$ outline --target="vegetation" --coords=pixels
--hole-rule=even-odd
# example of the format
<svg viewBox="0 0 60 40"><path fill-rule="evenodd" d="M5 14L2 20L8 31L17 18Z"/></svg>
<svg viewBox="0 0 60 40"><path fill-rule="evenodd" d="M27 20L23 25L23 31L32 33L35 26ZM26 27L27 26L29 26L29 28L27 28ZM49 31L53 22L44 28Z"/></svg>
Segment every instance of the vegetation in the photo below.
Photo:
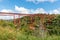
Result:
<svg viewBox="0 0 60 40"><path fill-rule="evenodd" d="M25 16L20 19L20 22L21 22L20 25L17 24L17 26L15 26L15 24L14 25L12 20L0 20L0 40L60 40L60 15L57 15L52 19L51 20L49 18L44 18L44 23L43 24L46 27L46 30L40 30L40 28L41 26L40 26L40 20L42 19L39 16L34 16L32 20L31 17L28 16ZM42 33L42 31L44 32ZM17 21L17 19L16 20ZM17 23L19 23L17 22ZM19 27L17 28L17 27Z"/></svg>

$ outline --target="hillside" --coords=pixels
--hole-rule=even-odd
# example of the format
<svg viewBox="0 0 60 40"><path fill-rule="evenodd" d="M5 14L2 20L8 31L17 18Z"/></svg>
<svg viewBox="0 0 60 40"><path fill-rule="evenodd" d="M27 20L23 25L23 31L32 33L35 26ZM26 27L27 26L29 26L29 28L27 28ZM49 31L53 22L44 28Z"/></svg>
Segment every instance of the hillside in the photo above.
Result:
<svg viewBox="0 0 60 40"><path fill-rule="evenodd" d="M59 26L56 25L59 25L59 24L56 24L58 20L58 23L59 23L59 19L56 18L60 18L59 15L57 16L57 15L45 15L45 14L41 14L41 15L39 15L37 14L37 15L33 15L33 16L24 16L24 17L20 18L20 25L18 25L18 23L19 22L18 19L16 19L17 24L16 24L17 26L16 27L17 27L17 29L24 30L24 31L33 30L36 31L36 30L40 30L40 29L42 27L43 30L47 30L50 34L54 31L55 31L53 34L55 34L55 32L58 32L60 28ZM40 23L43 22L43 23ZM52 30L50 31L50 30ZM56 34L58 34L56 33ZM44 17L43 17L44 16ZM56 22L56 23L55 22ZM41 24L42 24L42 25ZM56 26L57 26L57 27ZM58 29L58 30L57 30ZM52 32L51 31L52 31ZM51 32L51 33L50 33ZM60 33L59 34L60 34Z"/></svg>
<svg viewBox="0 0 60 40"><path fill-rule="evenodd" d="M37 14L37 15L33 15L33 16L25 16L17 19L15 19L15 22L16 24L13 23L14 22L13 20L0 20L0 34L1 36L0 37L1 40L7 39L6 40L11 39L11 40L20 40L21 39L21 40L37 40L38 39L38 40L44 40L41 37L43 37L45 40L49 40L50 39L52 40L54 39L54 40L57 40L57 39L60 40L60 15L45 15L45 14L41 14L40 16ZM41 28L43 28L42 30ZM42 35L41 33L43 33ZM47 37L46 39L45 37ZM4 34L4 35L1 35ZM19 21L19 20L21 20ZM43 35L45 35L43 36ZM54 37L52 38L52 37ZM44 16L44 17L43 16ZM19 22L19 23L18 23ZM1 30L2 30L2 31ZM55 38L56 37L56 38Z"/></svg>

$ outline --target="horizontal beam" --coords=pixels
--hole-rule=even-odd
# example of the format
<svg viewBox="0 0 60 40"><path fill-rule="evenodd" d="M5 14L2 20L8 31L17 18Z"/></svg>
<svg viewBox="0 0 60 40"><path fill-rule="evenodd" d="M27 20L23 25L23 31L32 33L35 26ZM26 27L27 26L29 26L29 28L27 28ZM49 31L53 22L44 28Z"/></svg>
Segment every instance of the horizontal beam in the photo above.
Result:
<svg viewBox="0 0 60 40"><path fill-rule="evenodd" d="M20 16L25 15L48 15L46 14L28 14L16 13L12 13L0 12L0 14L4 14L15 15L22 15Z"/></svg>

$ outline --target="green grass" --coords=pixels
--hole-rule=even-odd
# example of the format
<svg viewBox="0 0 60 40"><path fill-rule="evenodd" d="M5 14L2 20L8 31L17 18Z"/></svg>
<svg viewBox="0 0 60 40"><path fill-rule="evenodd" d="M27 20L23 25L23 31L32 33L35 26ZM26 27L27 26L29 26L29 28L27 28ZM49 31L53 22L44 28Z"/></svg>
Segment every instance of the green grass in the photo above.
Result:
<svg viewBox="0 0 60 40"><path fill-rule="evenodd" d="M0 27L0 40L60 40L60 36L52 35L53 36L48 36L45 38L38 37L31 35L25 35L23 32L19 31L21 30L17 31L14 29L10 27L7 27L3 28L5 27ZM38 35L38 34L37 33L37 35Z"/></svg>

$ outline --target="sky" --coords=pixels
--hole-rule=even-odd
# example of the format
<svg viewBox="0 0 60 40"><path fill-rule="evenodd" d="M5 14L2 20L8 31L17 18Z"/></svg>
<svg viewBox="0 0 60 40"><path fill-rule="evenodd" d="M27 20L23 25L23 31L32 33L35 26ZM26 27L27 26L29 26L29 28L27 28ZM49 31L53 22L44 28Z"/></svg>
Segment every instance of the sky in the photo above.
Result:
<svg viewBox="0 0 60 40"><path fill-rule="evenodd" d="M60 0L0 0L0 12L10 12L21 13L30 14L43 13L51 13L49 14L56 13L54 14L60 13Z"/></svg>
<svg viewBox="0 0 60 40"><path fill-rule="evenodd" d="M60 14L60 0L0 0L0 12L6 12L10 13L8 12L16 13L29 14L36 14L40 13L45 14L43 13L49 14L47 13L52 14Z"/></svg>

